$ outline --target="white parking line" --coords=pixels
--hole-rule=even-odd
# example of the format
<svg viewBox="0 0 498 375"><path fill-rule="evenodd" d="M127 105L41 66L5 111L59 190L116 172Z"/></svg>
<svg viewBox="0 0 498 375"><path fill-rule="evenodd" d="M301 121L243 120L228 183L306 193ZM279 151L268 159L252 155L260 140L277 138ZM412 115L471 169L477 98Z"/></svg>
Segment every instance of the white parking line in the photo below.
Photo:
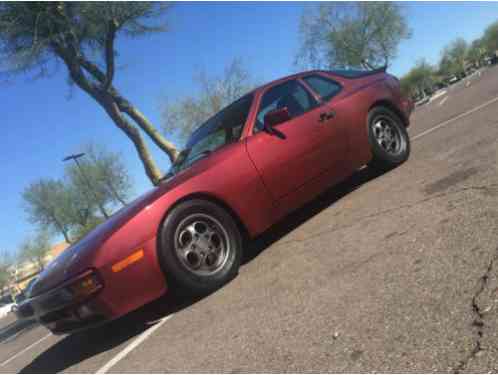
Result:
<svg viewBox="0 0 498 375"><path fill-rule="evenodd" d="M445 90L438 92L431 97L430 100L431 101L432 101L440 97L441 96L445 95L448 92Z"/></svg>
<svg viewBox="0 0 498 375"><path fill-rule="evenodd" d="M52 335L53 334L49 333L48 334L32 344L25 348L19 352L2 363L1 362L0 366L4 366L27 351Z"/></svg>
<svg viewBox="0 0 498 375"><path fill-rule="evenodd" d="M97 369L96 374L103 374L107 372L116 364L120 361L128 354L139 345L149 337L153 332L159 328L168 320L174 315L172 314L160 320L160 321L143 332L133 341L128 345L108 362L98 370Z"/></svg>
<svg viewBox="0 0 498 375"><path fill-rule="evenodd" d="M475 112L493 103L498 101L498 97L496 97L472 109L458 115L435 126L421 133L416 135L413 137L411 137L412 142L413 141L426 135L438 129L448 125L453 122L457 120Z"/></svg>
<svg viewBox="0 0 498 375"><path fill-rule="evenodd" d="M448 98L448 96L447 96L441 100L442 101L438 103L438 106L442 106L446 101Z"/></svg>

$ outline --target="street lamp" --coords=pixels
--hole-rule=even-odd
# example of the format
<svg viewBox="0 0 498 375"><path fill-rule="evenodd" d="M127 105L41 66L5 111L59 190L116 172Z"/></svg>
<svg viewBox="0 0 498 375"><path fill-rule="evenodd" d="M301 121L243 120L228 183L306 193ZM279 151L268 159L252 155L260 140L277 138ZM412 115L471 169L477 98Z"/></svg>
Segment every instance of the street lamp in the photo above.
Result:
<svg viewBox="0 0 498 375"><path fill-rule="evenodd" d="M99 200L93 188L92 187L91 183L87 176L85 174L78 160L78 159L82 157L86 154L84 153L79 153L77 154L73 154L65 157L62 161L65 162L70 160L74 160L81 175L85 182L88 186L89 191L91 191L95 199L95 203L96 203L107 220L108 216L103 208L98 202L99 202Z"/></svg>

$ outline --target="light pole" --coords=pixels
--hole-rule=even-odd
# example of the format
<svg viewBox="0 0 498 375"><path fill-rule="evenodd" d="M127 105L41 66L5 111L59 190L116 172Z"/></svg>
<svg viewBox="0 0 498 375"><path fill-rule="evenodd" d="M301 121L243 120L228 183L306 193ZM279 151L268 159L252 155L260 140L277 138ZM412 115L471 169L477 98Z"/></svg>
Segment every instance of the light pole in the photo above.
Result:
<svg viewBox="0 0 498 375"><path fill-rule="evenodd" d="M96 205L97 204L105 218L108 219L109 217L106 212L104 208L99 204L99 201L97 196L88 178L85 174L78 160L78 159L82 157L86 154L84 153L80 153L76 154L73 154L65 157L62 161L65 162L70 160L74 160L81 175L88 187L89 191L91 191L95 200Z"/></svg>

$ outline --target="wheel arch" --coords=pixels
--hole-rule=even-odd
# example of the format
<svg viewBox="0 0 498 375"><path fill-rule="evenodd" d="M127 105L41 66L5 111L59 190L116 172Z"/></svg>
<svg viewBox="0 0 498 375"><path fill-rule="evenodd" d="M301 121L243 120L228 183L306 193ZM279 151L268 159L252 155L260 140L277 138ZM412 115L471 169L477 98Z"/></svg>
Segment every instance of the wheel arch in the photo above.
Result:
<svg viewBox="0 0 498 375"><path fill-rule="evenodd" d="M219 206L225 210L232 217L238 228L244 241L250 237L249 232L246 226L240 217L236 212L231 206L221 199L212 194L204 192L197 192L186 195L179 199L170 206L163 215L157 229L157 251L159 252L161 244L161 229L165 220L168 216L171 211L180 204L187 201L197 199L208 201Z"/></svg>
<svg viewBox="0 0 498 375"><path fill-rule="evenodd" d="M405 127L409 127L409 122L405 115L402 112L391 100L387 99L382 99L375 101L370 107L368 111L369 113L373 108L378 107L384 107L390 110L396 114L402 121Z"/></svg>

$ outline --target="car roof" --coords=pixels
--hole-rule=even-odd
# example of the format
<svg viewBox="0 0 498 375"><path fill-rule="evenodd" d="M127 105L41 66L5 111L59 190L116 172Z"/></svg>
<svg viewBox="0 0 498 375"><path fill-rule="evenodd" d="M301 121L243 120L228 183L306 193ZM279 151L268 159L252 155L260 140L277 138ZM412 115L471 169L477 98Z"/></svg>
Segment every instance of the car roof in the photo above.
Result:
<svg viewBox="0 0 498 375"><path fill-rule="evenodd" d="M300 78L300 77L312 74L325 74L330 76L334 76L338 78L345 79L357 79L380 73L384 73L386 70L386 65L377 69L368 70L352 69L334 69L330 70L318 69L310 70L297 73L280 78L264 84L258 87L249 93L253 93L264 89L269 86L272 86L281 82L292 79Z"/></svg>

